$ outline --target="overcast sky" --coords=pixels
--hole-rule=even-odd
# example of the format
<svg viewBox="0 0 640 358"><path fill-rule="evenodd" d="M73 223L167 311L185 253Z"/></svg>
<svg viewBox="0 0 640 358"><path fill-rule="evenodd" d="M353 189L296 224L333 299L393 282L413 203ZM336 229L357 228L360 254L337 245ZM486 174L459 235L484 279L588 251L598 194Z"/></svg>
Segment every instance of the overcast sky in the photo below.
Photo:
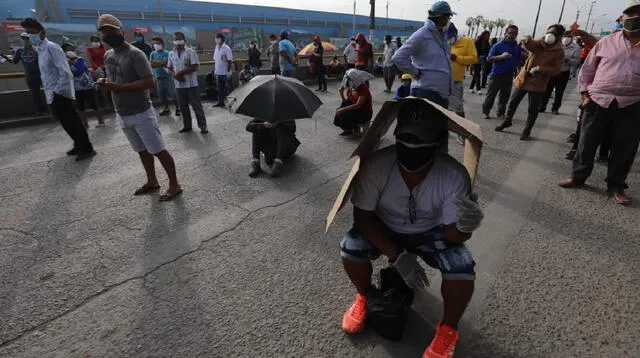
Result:
<svg viewBox="0 0 640 358"><path fill-rule="evenodd" d="M502 18L514 21L521 29L521 34L532 32L539 0L450 0L451 8L458 14L453 20L460 29L465 28L464 22L467 17L481 15L488 19ZM214 2L237 3L295 8L307 10L314 10L347 13L353 13L353 0L315 0L311 1L289 0L210 0ZM601 27L607 30L613 27L613 23L620 14L627 0L596 0L588 30L591 28L591 23L596 22L594 31L598 31ZM435 1L407 0L389 0L389 17L423 21L426 17L427 9ZM578 23L584 28L592 0L566 0L562 24L570 24L575 20L577 9L581 9L580 16ZM542 7L537 34L540 34L540 26L545 27L558 21L563 0L542 0ZM356 0L357 14L369 15L369 0ZM376 0L376 17L385 17L386 11L386 0Z"/></svg>

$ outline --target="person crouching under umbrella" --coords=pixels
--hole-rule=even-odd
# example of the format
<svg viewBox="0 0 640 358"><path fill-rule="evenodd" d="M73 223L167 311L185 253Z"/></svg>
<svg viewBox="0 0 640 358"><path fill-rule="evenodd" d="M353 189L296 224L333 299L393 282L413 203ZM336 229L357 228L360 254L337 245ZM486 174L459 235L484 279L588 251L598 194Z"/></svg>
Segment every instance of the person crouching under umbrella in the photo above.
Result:
<svg viewBox="0 0 640 358"><path fill-rule="evenodd" d="M371 120L373 115L372 102L372 96L366 81L371 78L371 74L355 69L351 69L346 72L339 92L341 97L342 102L340 107L336 112L333 124L339 127L344 131L339 135L344 136L354 135L358 134L360 126L366 126Z"/></svg>
<svg viewBox="0 0 640 358"><path fill-rule="evenodd" d="M272 177L276 177L280 176L283 168L283 160L293 156L300 143L295 134L297 128L294 120L276 123L265 122L259 119L255 119L248 123L246 130L252 133L252 161L249 176L253 178L259 176L262 171L260 160L260 152L264 153L265 161L271 168L269 173Z"/></svg>

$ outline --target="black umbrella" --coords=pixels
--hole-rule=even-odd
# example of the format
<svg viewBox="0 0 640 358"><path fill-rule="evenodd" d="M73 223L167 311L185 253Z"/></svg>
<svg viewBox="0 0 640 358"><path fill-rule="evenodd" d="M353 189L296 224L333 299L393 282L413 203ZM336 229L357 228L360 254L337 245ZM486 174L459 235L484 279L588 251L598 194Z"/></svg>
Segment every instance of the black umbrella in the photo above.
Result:
<svg viewBox="0 0 640 358"><path fill-rule="evenodd" d="M277 75L264 75L255 77L243 86L235 91L229 96L231 109L237 113L274 123L303 118L311 118L316 110L322 105L321 100L309 89L303 83L296 79Z"/></svg>

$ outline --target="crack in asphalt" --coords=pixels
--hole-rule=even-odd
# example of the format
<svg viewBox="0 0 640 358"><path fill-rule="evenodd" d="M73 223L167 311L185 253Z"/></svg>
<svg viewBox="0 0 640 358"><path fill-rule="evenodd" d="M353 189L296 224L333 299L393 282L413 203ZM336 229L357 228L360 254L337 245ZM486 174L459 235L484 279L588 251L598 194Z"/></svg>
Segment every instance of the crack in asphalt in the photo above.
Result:
<svg viewBox="0 0 640 358"><path fill-rule="evenodd" d="M291 198L280 203L263 206L250 211L245 208L246 213L238 222L231 227L218 233L212 237L204 240L194 249L186 251L169 260L159 264L142 274L134 276L104 287L98 291L86 297L76 304L61 313L47 319L42 322L24 330L15 336L0 342L0 348L7 347L23 338L30 333L43 329L49 324L73 312L115 288L137 280L143 280L143 284L147 277L165 266L172 264L185 257L202 250L206 244L217 238L234 231L242 225L248 219L255 214L263 210L272 209L286 205L305 196L315 190L348 173L350 169L344 171L337 175L329 178L321 183L310 187L295 195Z"/></svg>

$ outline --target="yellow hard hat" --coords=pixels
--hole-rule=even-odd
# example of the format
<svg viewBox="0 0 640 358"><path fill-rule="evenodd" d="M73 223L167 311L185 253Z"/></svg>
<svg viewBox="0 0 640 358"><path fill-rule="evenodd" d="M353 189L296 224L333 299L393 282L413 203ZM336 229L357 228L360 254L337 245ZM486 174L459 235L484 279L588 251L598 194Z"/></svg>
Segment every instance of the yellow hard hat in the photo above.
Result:
<svg viewBox="0 0 640 358"><path fill-rule="evenodd" d="M406 73L407 74L403 74L401 77L401 80L412 80L412 76L410 74Z"/></svg>

